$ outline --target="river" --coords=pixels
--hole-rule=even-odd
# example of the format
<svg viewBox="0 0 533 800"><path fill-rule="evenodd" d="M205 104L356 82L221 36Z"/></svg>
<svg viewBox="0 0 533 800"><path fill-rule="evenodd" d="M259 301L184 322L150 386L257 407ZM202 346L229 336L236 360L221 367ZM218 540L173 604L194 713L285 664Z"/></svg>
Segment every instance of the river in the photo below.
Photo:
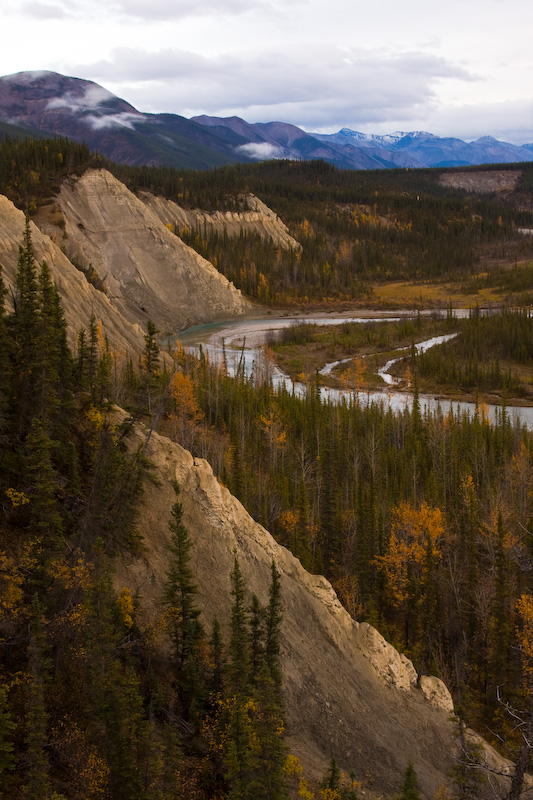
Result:
<svg viewBox="0 0 533 800"><path fill-rule="evenodd" d="M358 323L385 321L395 321L416 316L410 313L400 313L395 316L369 312L363 316L352 316L329 314L325 316L315 315L292 317L264 317L260 319L241 319L192 327L179 333L179 340L184 347L199 352L200 345L213 362L221 362L224 352L229 373L234 375L240 365L249 374L261 372L272 380L274 386L284 386L290 391L303 395L307 390L304 384L294 382L265 357L263 347L271 333L303 322L321 325L339 325L347 322ZM413 408L413 393L393 390L394 380L387 370L399 359L393 359L380 370L385 383L384 389L358 393L359 404L379 403L396 411ZM421 411L433 412L453 410L454 414L465 412L474 415L476 411L475 403L440 399L425 393L419 397ZM511 423L520 422L533 431L533 407L506 406L507 413ZM321 387L320 394L323 401L338 402L340 398L349 394L349 390ZM417 345L417 350L425 350L447 340L449 336L434 337ZM493 421L501 417L502 407L498 405L488 405L488 414ZM321 373L326 374L340 362L332 362L321 369ZM462 312L455 310L455 315L469 314L466 310ZM427 310L424 314L435 313Z"/></svg>

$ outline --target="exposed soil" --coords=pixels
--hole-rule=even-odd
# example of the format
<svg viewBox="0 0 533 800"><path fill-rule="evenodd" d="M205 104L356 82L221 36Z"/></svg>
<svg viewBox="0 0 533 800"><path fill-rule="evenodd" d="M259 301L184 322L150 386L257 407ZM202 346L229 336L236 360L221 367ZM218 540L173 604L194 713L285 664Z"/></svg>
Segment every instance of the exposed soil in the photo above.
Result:
<svg viewBox="0 0 533 800"><path fill-rule="evenodd" d="M443 185L454 188L463 189L470 192L484 194L496 192L507 192L512 191L516 188L521 176L521 170L490 170L486 171L472 171L443 173L439 178L439 182Z"/></svg>

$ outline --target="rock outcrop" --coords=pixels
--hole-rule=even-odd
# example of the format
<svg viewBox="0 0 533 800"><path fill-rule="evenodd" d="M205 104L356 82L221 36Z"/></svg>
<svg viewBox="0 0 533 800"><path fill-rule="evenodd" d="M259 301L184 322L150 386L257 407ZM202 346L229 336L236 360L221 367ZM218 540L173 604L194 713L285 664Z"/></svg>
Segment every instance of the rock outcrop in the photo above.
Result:
<svg viewBox="0 0 533 800"><path fill-rule="evenodd" d="M274 244L282 248L301 251L301 244L290 235L287 227L279 217L259 199L252 194L247 194L243 199L243 205L246 210L240 211L223 211L208 212L198 209L185 209L172 201L143 191L139 196L165 225L171 225L177 233L185 227L191 230L225 233L230 237L238 236L242 233L257 234L265 239L271 239Z"/></svg>
<svg viewBox="0 0 533 800"><path fill-rule="evenodd" d="M482 194L497 192L506 192L511 191L516 188L521 176L521 170L507 170L477 171L467 172L444 172L439 177L439 183L445 186L462 189L466 191Z"/></svg>
<svg viewBox="0 0 533 800"><path fill-rule="evenodd" d="M68 326L69 345L74 345L78 330L82 327L88 328L92 314L102 323L103 331L108 337L112 350L118 354L128 352L133 353L142 352L144 345L143 331L140 326L124 318L105 294L93 287L51 239L40 231L33 222L29 224L37 263L46 260L59 291ZM10 305L20 246L22 242L25 225L25 218L23 212L17 209L10 200L0 194L0 263L3 268L3 275L8 289L7 304Z"/></svg>
<svg viewBox="0 0 533 800"><path fill-rule="evenodd" d="M165 336L192 325L239 316L249 311L252 306L232 284L209 263L175 236L147 206L107 171L88 170L82 177L64 183L55 201L62 214L65 234L61 244L68 257L85 269L94 268L104 282L111 302L130 323L138 323L144 327L150 318ZM42 225L44 230L53 234L53 229Z"/></svg>
<svg viewBox="0 0 533 800"><path fill-rule="evenodd" d="M425 676L421 676L420 681L420 687L427 700L434 705L447 711L452 714L454 708L453 701L449 692L443 681L436 677Z"/></svg>
<svg viewBox="0 0 533 800"><path fill-rule="evenodd" d="M266 530L252 520L240 503L218 483L209 465L169 440L137 426L133 446L148 438L147 455L154 466L156 481L148 483L139 526L148 549L141 559L124 559L118 566L117 587L127 586L141 595L147 622L155 618L168 563L169 519L175 497L171 481L175 480L180 484L183 519L193 541L193 567L200 590L198 601L203 610L205 624L208 630L215 612L227 630L231 605L230 576L236 552L248 591L256 593L262 603L267 603L272 558L281 574L284 615L282 630L282 657L287 718L287 739L292 752L300 758L308 774L316 778L324 774L332 754L377 793L396 794L409 758L413 760L424 796L432 797L452 765L455 748L455 726L448 713L451 700L444 687L438 702L426 698L412 664L387 644L372 626L355 622L343 608L326 578L310 575L290 552L276 543Z"/></svg>

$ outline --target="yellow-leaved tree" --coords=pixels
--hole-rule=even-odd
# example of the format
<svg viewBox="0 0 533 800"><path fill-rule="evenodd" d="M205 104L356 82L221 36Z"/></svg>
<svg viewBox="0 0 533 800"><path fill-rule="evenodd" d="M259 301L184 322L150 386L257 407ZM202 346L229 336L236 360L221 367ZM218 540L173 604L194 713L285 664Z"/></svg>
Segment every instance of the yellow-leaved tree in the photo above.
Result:
<svg viewBox="0 0 533 800"><path fill-rule="evenodd" d="M178 370L172 377L170 386L174 407L173 412L168 416L174 425L174 438L186 448L190 448L193 442L194 435L203 416L196 397L193 381L189 376Z"/></svg>
<svg viewBox="0 0 533 800"><path fill-rule="evenodd" d="M403 500L393 510L390 536L386 552L375 560L376 566L385 578L387 595L392 607L398 610L397 616L400 627L397 632L403 641L403 646L408 649L413 641L424 641L423 651L416 654L429 665L434 656L438 632L438 616L437 569L441 556L441 540L445 531L441 509L431 507L424 503L418 508ZM423 636L418 635L422 628Z"/></svg>

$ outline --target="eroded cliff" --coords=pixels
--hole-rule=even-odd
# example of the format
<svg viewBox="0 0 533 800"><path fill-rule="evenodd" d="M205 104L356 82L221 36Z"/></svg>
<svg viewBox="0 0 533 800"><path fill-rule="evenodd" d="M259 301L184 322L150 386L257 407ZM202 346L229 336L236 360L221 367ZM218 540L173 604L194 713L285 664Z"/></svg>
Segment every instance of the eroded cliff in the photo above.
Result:
<svg viewBox="0 0 533 800"><path fill-rule="evenodd" d="M224 233L230 237L246 234L258 234L261 238L271 239L274 244L282 248L300 251L302 246L290 235L287 227L279 217L259 199L250 193L242 199L246 210L238 211L222 211L208 212L198 209L186 209L167 199L144 192L139 196L165 225L171 224L177 233L185 227L191 230Z"/></svg>
<svg viewBox="0 0 533 800"><path fill-rule="evenodd" d="M59 291L67 322L70 345L74 345L78 330L82 327L88 328L92 315L102 322L103 332L108 338L113 352L118 354L141 352L144 346L143 331L139 325L125 318L106 295L93 287L52 240L38 229L34 223L30 221L30 232L37 262L46 261ZM13 283L21 244L25 226L25 218L23 212L19 210L5 197L0 194L0 262L8 289L7 304L11 306L14 294Z"/></svg>
<svg viewBox="0 0 533 800"><path fill-rule="evenodd" d="M145 326L148 319L154 322L163 335L172 334L191 325L239 316L249 311L251 306L238 290L208 262L174 235L148 207L107 171L94 169L64 183L55 201L62 215L65 235L61 243L66 255L87 270L91 266L105 283L110 300L128 321ZM58 230L43 222L43 229L52 234Z"/></svg>
<svg viewBox="0 0 533 800"><path fill-rule="evenodd" d="M301 760L310 776L322 776L332 755L376 792L395 794L409 758L414 761L424 795L430 797L444 781L455 753L455 725L450 719L451 700L445 686L433 678L418 688L418 677L410 661L397 653L372 626L355 622L339 602L327 579L307 573L291 553L276 543L269 533L251 518L240 503L217 482L209 465L169 440L138 426L135 430L136 443L147 442L147 455L153 464L157 481L148 484L139 525L148 549L141 559L126 559L118 565L117 584L140 592L147 620L156 617L168 561L169 522L171 506L176 501L171 481L178 480L185 523L193 541L193 566L200 589L199 600L208 629L215 612L227 627L231 604L230 577L235 552L250 594L254 591L263 603L267 602L272 558L281 574L284 614L282 629L282 657L287 718L287 739L291 749Z"/></svg>

